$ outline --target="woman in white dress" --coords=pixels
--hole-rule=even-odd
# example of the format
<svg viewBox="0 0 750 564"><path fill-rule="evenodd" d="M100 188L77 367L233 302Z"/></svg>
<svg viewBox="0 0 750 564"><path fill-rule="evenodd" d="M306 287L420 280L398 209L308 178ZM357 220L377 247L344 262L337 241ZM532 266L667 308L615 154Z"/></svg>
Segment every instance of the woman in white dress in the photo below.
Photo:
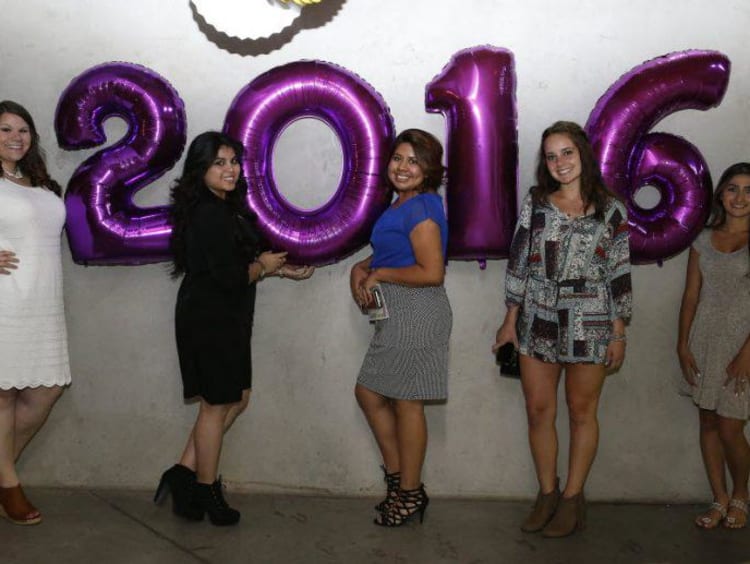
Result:
<svg viewBox="0 0 750 564"><path fill-rule="evenodd" d="M29 525L41 522L41 514L27 499L20 485L15 463L24 448L43 424L64 386L71 383L63 305L60 237L65 218L60 186L48 175L34 122L27 110L15 102L3 101L0 105L0 275L0 514L19 525Z"/></svg>

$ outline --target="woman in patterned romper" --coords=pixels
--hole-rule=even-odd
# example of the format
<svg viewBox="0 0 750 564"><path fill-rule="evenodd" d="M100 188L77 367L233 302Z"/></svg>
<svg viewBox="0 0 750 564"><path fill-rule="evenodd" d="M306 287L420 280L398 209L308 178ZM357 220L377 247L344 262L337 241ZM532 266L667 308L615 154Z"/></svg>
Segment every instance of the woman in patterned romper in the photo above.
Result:
<svg viewBox="0 0 750 564"><path fill-rule="evenodd" d="M585 132L574 122L557 122L543 132L536 175L537 185L524 200L512 245L506 273L506 317L496 336L495 350L510 341L519 349L523 391L526 404L530 445L540 489L533 510L521 527L524 532L539 532L548 537L565 536L585 526L584 484L596 452L598 440L597 407L606 372L618 369L623 361L625 350L625 325L631 314L631 290L628 231L625 208L606 188ZM566 376L565 390L569 415L570 441L567 483L561 494L557 474L558 439L555 426L558 384L564 368Z"/></svg>

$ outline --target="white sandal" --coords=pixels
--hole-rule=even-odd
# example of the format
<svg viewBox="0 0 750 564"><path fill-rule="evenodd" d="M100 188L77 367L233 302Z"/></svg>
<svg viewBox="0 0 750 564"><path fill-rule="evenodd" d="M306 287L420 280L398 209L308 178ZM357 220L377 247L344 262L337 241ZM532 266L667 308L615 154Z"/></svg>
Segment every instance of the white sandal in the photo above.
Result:
<svg viewBox="0 0 750 564"><path fill-rule="evenodd" d="M705 529L713 529L719 526L727 517L727 507L718 502L714 501L710 505L705 512L695 519L696 526ZM720 514L720 518L717 520L709 515L713 510Z"/></svg>
<svg viewBox="0 0 750 564"><path fill-rule="evenodd" d="M740 529L745 527L747 523L748 509L748 501L739 499L731 499L729 503L729 509L735 509L745 514L745 521L741 524L737 525L737 517L733 516L729 516L724 519L724 527L735 529Z"/></svg>

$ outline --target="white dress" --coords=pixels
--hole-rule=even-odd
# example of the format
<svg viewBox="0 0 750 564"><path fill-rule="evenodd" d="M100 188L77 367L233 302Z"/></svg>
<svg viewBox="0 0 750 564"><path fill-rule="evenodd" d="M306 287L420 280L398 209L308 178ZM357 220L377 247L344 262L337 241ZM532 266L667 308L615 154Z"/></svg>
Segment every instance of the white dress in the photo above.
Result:
<svg viewBox="0 0 750 564"><path fill-rule="evenodd" d="M24 187L0 176L0 250L12 250L19 260L18 268L9 275L0 275L0 389L22 388L43 386L66 385L71 381L63 300L61 252L61 233L65 219L65 208L61 199L49 190L39 187Z"/></svg>
<svg viewBox="0 0 750 564"><path fill-rule="evenodd" d="M702 280L699 302L691 330L689 346L701 375L697 380L697 385L691 388L683 385L682 389L690 392L696 405L704 409L715 411L723 417L746 420L750 417L750 390L744 389L735 394L734 384L724 387L727 377L726 368L735 357L750 333L750 287L748 249L744 247L732 253L724 253L715 249L711 241L711 229L705 229L694 242L692 247L699 253L699 264Z"/></svg>

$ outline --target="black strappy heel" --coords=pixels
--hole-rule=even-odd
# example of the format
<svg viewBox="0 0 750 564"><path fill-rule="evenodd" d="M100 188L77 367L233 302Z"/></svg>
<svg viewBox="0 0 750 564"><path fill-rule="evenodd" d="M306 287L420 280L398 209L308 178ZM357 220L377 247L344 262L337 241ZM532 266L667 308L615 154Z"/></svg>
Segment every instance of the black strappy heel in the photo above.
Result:
<svg viewBox="0 0 750 564"><path fill-rule="evenodd" d="M384 475L384 481L386 482L387 490L385 498L375 506L375 510L381 513L386 512L391 504L395 503L398 498L398 492L400 485L400 472L388 473L385 466L381 465Z"/></svg>
<svg viewBox="0 0 750 564"><path fill-rule="evenodd" d="M375 525L386 527L399 527L405 524L417 516L419 516L419 522L422 523L429 501L429 499L422 483L418 489L408 490L399 489L397 495L396 501L389 506L387 510L374 520Z"/></svg>

